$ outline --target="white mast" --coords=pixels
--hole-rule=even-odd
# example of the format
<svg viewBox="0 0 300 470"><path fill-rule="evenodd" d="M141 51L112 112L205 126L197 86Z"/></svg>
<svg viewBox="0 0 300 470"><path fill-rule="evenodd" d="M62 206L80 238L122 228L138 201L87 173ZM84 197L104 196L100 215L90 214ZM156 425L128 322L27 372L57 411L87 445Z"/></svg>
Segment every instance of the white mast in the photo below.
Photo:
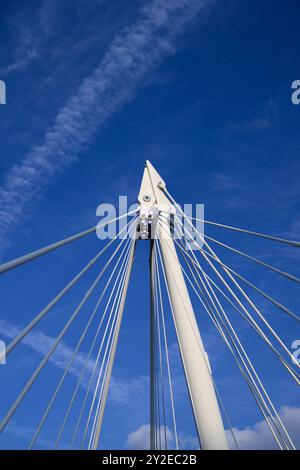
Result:
<svg viewBox="0 0 300 470"><path fill-rule="evenodd" d="M164 230L158 228L163 262L173 311L175 327L185 374L197 429L202 449L208 450L229 449L214 388L208 357L204 348L191 302L179 261L168 223L164 224ZM150 216L155 218L161 208L171 214L176 211L161 189L166 185L151 163L147 160L139 195L139 201L141 205L141 213L140 217L141 225L146 227L146 223ZM141 238L147 238L147 236L141 232Z"/></svg>

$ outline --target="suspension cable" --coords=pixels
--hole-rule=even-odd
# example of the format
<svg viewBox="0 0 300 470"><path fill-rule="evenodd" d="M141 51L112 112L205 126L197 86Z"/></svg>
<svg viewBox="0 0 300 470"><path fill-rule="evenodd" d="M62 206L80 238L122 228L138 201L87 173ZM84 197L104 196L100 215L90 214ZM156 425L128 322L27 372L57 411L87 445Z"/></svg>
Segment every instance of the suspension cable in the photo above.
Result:
<svg viewBox="0 0 300 470"><path fill-rule="evenodd" d="M237 297L228 284L219 272L200 247L196 244L201 254L206 260L209 264L233 297L237 302L251 322L257 327L262 335L267 338L259 326L255 321L238 297ZM228 273L230 278L239 289L247 301L259 316L267 327L271 333L280 344L292 359L293 357L290 352L279 336L267 321L265 318L255 305L231 275L228 271ZM292 372L294 371L290 367L286 365L286 361L283 362L285 366L293 376L299 385L299 381ZM219 259L215 253L211 250L216 259ZM278 355L279 359L282 356ZM297 363L296 366L300 367ZM224 270L227 268L223 268Z"/></svg>
<svg viewBox="0 0 300 470"><path fill-rule="evenodd" d="M169 302L172 314L175 329L177 337L183 365L185 371L185 367L184 358L182 352L182 346L180 342L180 338L178 334L173 307L170 294L169 288L167 282L165 270L163 263L162 258L160 247L158 243L156 243L159 257L164 279L164 283L166 287ZM198 347L199 351L202 356L205 366L210 374L210 371L207 362L207 358L204 354L203 346L199 343L199 338L195 331L195 326L191 320L189 313L185 308L186 315L189 322ZM186 381L188 389L190 391L190 386L187 374L186 376ZM174 282L178 290L176 278L173 275ZM191 398L190 398L192 410L194 411L193 404ZM201 446L200 436L198 434L199 444Z"/></svg>
<svg viewBox="0 0 300 470"><path fill-rule="evenodd" d="M135 234L132 241L131 245L128 265L126 271L125 279L122 288L120 300L118 307L118 314L114 334L112 341L111 351L108 360L107 369L105 379L103 382L101 394L101 400L99 403L99 411L97 411L97 422L95 428L94 438L92 447L95 451L99 446L100 437L102 426L105 407L109 390L110 381L113 368L114 362L123 315L124 309L130 277L132 269L135 252L136 248L136 244L137 234Z"/></svg>
<svg viewBox="0 0 300 470"><path fill-rule="evenodd" d="M199 273L197 272L198 268L208 283L208 279L209 281L221 294L241 316L259 335L263 340L278 357L283 364L291 375L298 385L300 384L300 376L291 368L287 362L264 334L257 325L255 321L251 317L251 321L225 293L212 279L203 269L195 256L195 262L187 252L182 243L182 248L178 243L176 239L174 238L175 243L177 244L183 256L187 256L193 264L199 277ZM183 255L183 250L185 251L185 255Z"/></svg>
<svg viewBox="0 0 300 470"><path fill-rule="evenodd" d="M101 256L111 245L115 241L117 237L113 238L115 239L110 240L100 252L96 256L92 258L86 266L63 288L52 301L48 303L46 307L25 327L11 342L6 349L6 358L11 352L22 340L46 315L57 303L77 282L88 270L88 269L94 265ZM119 233L117 236L119 236L128 228L129 222Z"/></svg>
<svg viewBox="0 0 300 470"><path fill-rule="evenodd" d="M236 449L239 450L239 447L236 435L230 421L229 416L223 401L221 397L221 395L219 391L213 376L212 375L212 379L215 391L222 409L223 413L224 416L230 430Z"/></svg>
<svg viewBox="0 0 300 470"><path fill-rule="evenodd" d="M233 354L236 360L237 364L243 375L257 403L265 418L274 437L280 448L282 448L280 443L272 427L269 422L268 417L265 412L264 409L263 404L260 403L260 399L258 395L257 396L257 391L254 389L252 384L247 376L235 354L230 345L221 327L219 327L218 322L216 324L216 321L211 317L213 321L216 325L218 330ZM196 292L200 301L208 312L210 316L210 314L198 293ZM162 265L162 261L159 246L158 244L158 246L159 254ZM202 355L203 355L202 349L199 344L199 346L200 350ZM206 360L205 361L206 367L208 367ZM193 330L194 334L196 333ZM165 282L166 284L166 280L165 278ZM170 296L169 299L170 301Z"/></svg>
<svg viewBox="0 0 300 470"><path fill-rule="evenodd" d="M256 378L275 414L276 418L280 423L284 432L288 439L291 445L294 447L294 445L290 437L279 416L273 404L262 383L254 367L239 339L238 335L237 335L222 306L219 301L219 300L211 286L207 280L208 287L209 287L223 315L239 346L246 359L252 370ZM206 291L218 315L221 315L210 295L201 277L196 270L201 283ZM274 425L281 436L285 443L285 441L275 421L272 420ZM184 258L185 260L190 270L191 270L190 266L185 257ZM199 285L192 272L194 279L198 286ZM223 323L227 331L228 332L227 328L224 323ZM272 417L271 413L268 414Z"/></svg>
<svg viewBox="0 0 300 470"><path fill-rule="evenodd" d="M287 314L298 321L300 321L300 317L299 316L284 305L256 286L247 279L234 270L224 263L219 260L218 260L210 253L202 248L201 248L206 255L212 258L219 264L226 268L233 274L242 281L268 300L274 305L285 313ZM185 239L185 236L181 227L180 228L181 234ZM176 230L176 227L173 228ZM176 237L174 240L176 241Z"/></svg>
<svg viewBox="0 0 300 470"><path fill-rule="evenodd" d="M100 228L110 224L130 215L137 212L134 210L127 213L98 225L90 228L81 232L52 244L42 248L20 257L0 265L0 275L23 264L35 259L56 249L62 247L91 233L95 232L97 228Z"/></svg>
<svg viewBox="0 0 300 470"><path fill-rule="evenodd" d="M153 293L154 297L154 319L153 317L154 325L153 333L154 361L154 405L155 403L154 414L155 420L154 425L155 447L156 450L162 450L161 424L160 419L161 415L160 398L159 375L159 363L158 358L159 350L157 330L157 308L158 304L157 297L157 290L156 267L156 259L154 255L153 262L153 269L154 267L153 277L154 289Z"/></svg>
<svg viewBox="0 0 300 470"><path fill-rule="evenodd" d="M115 322L112 326L110 334L112 333L112 337L109 335L105 352L98 377L97 385L95 389L94 396L95 400L96 400L98 393L99 386L101 381L103 367L105 363L105 370L104 372L98 399L98 401L94 415L94 420L92 426L88 447L89 451L91 449L95 437L95 433L99 410L102 402L103 398L104 385L107 379L108 369L110 359L112 354L113 342L115 337L116 331L116 327L120 313L119 310L120 303L121 301L122 291L124 287L126 274L123 279L122 286L118 294L118 300L115 311L116 313ZM85 432L81 447L83 448L85 436L86 432ZM89 421L88 421L86 427L88 430ZM91 412L93 409L93 402L91 406ZM127 263L126 270L127 274L128 265Z"/></svg>
<svg viewBox="0 0 300 470"><path fill-rule="evenodd" d="M256 390L256 394L258 393L261 400L263 400L263 404L266 409L268 409L266 403L263 398L254 381L252 376L243 359L240 355L238 348L237 351L244 365L245 366L252 383L254 385ZM196 290L188 276L183 267L181 266L184 273L187 278L191 284L196 293L196 294L203 305L207 311L210 317L212 317L207 309L207 308L203 302L203 301ZM223 333L222 334L222 329L220 326L219 321L218 323L217 321L218 329L221 333L222 337L225 339L226 337L223 331ZM274 433L273 429L269 426L272 433L275 439L280 446L277 437ZM272 420L272 414L268 411L269 414ZM228 342L226 339L225 341L228 346ZM195 278L194 278L198 286L199 286ZM276 423L274 422L274 423L276 427ZM221 332L220 329L220 327L221 328ZM215 321L214 322L216 325Z"/></svg>
<svg viewBox="0 0 300 470"><path fill-rule="evenodd" d="M155 421L156 417L156 404L155 363L155 298L154 300L155 290L154 286L155 278L154 280L155 269L154 244L151 238L150 245L149 270L150 292L150 356L149 360L150 364L150 449L155 451L156 445L156 425Z"/></svg>
<svg viewBox="0 0 300 470"><path fill-rule="evenodd" d="M107 309L105 309L103 315L102 315L96 332L93 339L92 344L89 351L82 369L78 380L76 385L70 402L56 440L55 444L54 449L57 449L69 415L72 407L75 400L85 372L89 363L94 347L103 323L106 317ZM105 292L109 285L118 266L121 259L122 259L122 263L114 286L111 291L113 292L118 280L124 266L129 249L128 247L130 240L128 240L125 245L111 274L109 278L105 287ZM127 249L127 253L123 257L125 249Z"/></svg>
<svg viewBox="0 0 300 470"><path fill-rule="evenodd" d="M191 258L183 244L181 240L182 247L180 246L175 237L174 236L174 241L178 246L180 250L184 249L186 255L196 267L196 268L200 270L203 275L210 280L210 281L214 286L242 317L261 337L271 349L275 353L286 368L295 380L298 385L300 384L300 377L290 366L285 359L273 345L270 341L265 335L261 329L255 321L250 315L246 316L244 314L238 307L224 292L212 279L203 269L199 263L192 249L192 252L194 259ZM207 252L203 250L205 254L213 256Z"/></svg>
<svg viewBox="0 0 300 470"><path fill-rule="evenodd" d="M96 372L99 360L107 333L109 327L113 316L115 302L118 295L116 294L114 302L109 315L105 329L97 355L92 373L85 395L79 416L77 420L72 439L71 444L71 448L75 441L77 435L84 410L88 396L93 380L94 376ZM121 275L121 283L122 281L122 277L124 274L124 264L123 264L121 269L118 274L115 282L106 305L103 316L105 316L108 309L113 296L120 277ZM129 254L129 248L128 248L126 256L124 259L124 263L127 262ZM117 289L117 293L120 286L120 282Z"/></svg>
<svg viewBox="0 0 300 470"><path fill-rule="evenodd" d="M0 431L1 433L15 412L17 408L23 400L31 387L40 373L43 369L54 352L62 339L65 335L80 312L82 308L89 298L100 280L104 272L109 264L113 258L115 253L114 253L108 261L105 266L90 287L86 292L83 297L80 303L60 333L50 349L39 365L34 372L5 416L0 424Z"/></svg>
<svg viewBox="0 0 300 470"><path fill-rule="evenodd" d="M271 326L259 310L254 304L231 274L224 266L222 268L242 294L243 296L255 311L267 327L272 334L281 345L286 352L291 358L293 361L293 356L287 347L276 332ZM206 255L202 250L198 243L195 241L195 245L203 256L225 285L245 312L248 317L249 314L245 309L245 308L238 298L212 263ZM219 259L215 253L204 239L204 243L212 254L214 255L216 259ZM191 222L187 219L193 230L201 236ZM174 200L174 203L181 212L181 209ZM190 237L192 237L186 227L185 229ZM300 368L299 364L295 365Z"/></svg>
<svg viewBox="0 0 300 470"><path fill-rule="evenodd" d="M231 251L264 267L284 277L297 283L300 283L300 279L297 277L276 267L265 262L255 257L251 256L246 253L226 244L215 239L205 234L201 235L198 231L197 233L198 235L204 243L204 239L210 240L218 245ZM174 216L177 218L178 220L178 216Z"/></svg>
<svg viewBox="0 0 300 470"><path fill-rule="evenodd" d="M162 349L161 330L160 313L159 309L160 305L159 300L158 284L157 269L157 263L155 258L155 290L156 306L156 314L157 334L158 338L157 345L158 343L159 366L159 370L160 374L159 378L161 383L161 385L162 411L164 432L165 450L168 450L166 423L165 397L164 386L164 372L162 356Z"/></svg>
<svg viewBox="0 0 300 470"><path fill-rule="evenodd" d="M122 275L122 279L120 284L118 288L117 294L113 304L112 311L115 311L114 316L110 330L101 365L99 374L98 375L97 383L95 389L93 398L85 429L81 444L81 450L83 447L93 410L99 388L101 377L107 355L109 351L111 351L110 347L112 347L114 335L117 323L119 311L119 307L121 300L122 293L124 286L126 278L126 274L128 269L129 264L130 256L129 256L126 262L126 266Z"/></svg>
<svg viewBox="0 0 300 470"><path fill-rule="evenodd" d="M95 414L95 417L92 429L88 449L94 449L98 448L101 429L102 421L102 417L104 413L104 409L109 386L109 382L111 374L115 351L116 351L116 342L118 338L123 312L122 304L124 301L124 294L127 288L136 244L136 240L133 239L130 246L128 260L126 265L125 274L119 296L118 304L116 310L117 315L108 355L106 363L105 371L102 382ZM99 377L102 376L100 372Z"/></svg>
<svg viewBox="0 0 300 470"><path fill-rule="evenodd" d="M93 311L81 336L80 337L78 342L68 364L67 365L61 378L55 390L45 411L30 443L29 448L30 450L35 443L47 418L55 400L55 399L59 392L70 369L76 357L82 343L96 314L101 301L105 293L107 286L107 284L102 292L100 297ZM117 253L125 241L125 239L123 239L117 248L115 254Z"/></svg>
<svg viewBox="0 0 300 470"><path fill-rule="evenodd" d="M231 251L264 267L286 278L295 282L300 283L300 279L297 277L280 269L265 262L255 257L249 255L228 245L217 240L207 235L202 236L208 240L212 241L218 245Z"/></svg>
<svg viewBox="0 0 300 470"><path fill-rule="evenodd" d="M215 226L230 230L235 231L270 240L286 244L297 247L300 247L300 242L286 239L279 237L266 234L250 230L239 228L232 226L219 223L210 221L203 219L192 217L185 215L183 216L186 218L192 220L198 221L206 224ZM164 192L170 197L169 193L165 190Z"/></svg>
<svg viewBox="0 0 300 470"><path fill-rule="evenodd" d="M177 429L175 409L174 404L173 389L171 372L170 365L169 357L168 344L166 329L165 322L165 316L164 312L162 294L160 277L157 254L156 250L155 248L156 268L158 283L158 287L160 303L160 307L162 324L164 343L168 376L170 395L171 407L173 423L173 427L175 440L176 450L179 449Z"/></svg>

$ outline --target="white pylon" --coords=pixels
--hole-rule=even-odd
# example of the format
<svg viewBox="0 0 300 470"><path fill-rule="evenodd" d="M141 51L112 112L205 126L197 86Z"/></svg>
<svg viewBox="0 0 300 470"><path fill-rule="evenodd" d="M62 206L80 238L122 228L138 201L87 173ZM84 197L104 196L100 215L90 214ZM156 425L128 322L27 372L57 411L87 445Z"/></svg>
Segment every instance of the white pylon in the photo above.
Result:
<svg viewBox="0 0 300 470"><path fill-rule="evenodd" d="M171 235L169 223L165 223L163 230L158 227L163 262L170 295L175 326L183 365L196 425L202 450L228 450L228 445L213 383L208 358L204 348L191 302L179 261L173 240ZM147 221L151 221L151 226L155 225L155 219L160 210L171 214L175 212L174 207L167 198L161 188L165 187L165 183L148 160L146 163L139 195L141 230L140 238L148 238L146 226Z"/></svg>

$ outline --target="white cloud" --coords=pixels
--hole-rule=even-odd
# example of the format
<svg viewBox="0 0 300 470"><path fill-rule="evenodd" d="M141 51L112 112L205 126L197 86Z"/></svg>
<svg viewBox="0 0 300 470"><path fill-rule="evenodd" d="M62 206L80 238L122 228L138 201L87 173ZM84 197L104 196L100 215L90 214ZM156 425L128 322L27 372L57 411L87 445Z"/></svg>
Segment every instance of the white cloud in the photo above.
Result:
<svg viewBox="0 0 300 470"><path fill-rule="evenodd" d="M179 445L180 448L182 449L195 450L199 450L199 441L198 437L189 435L186 435L182 433L180 433L178 437Z"/></svg>
<svg viewBox="0 0 300 470"><path fill-rule="evenodd" d="M33 12L30 6L25 5L16 12L14 16L7 21L7 25L10 31L14 32L16 46L14 52L10 55L13 56L13 61L4 67L0 68L0 74L6 74L23 71L30 64L41 57L41 45L50 32L51 28L51 21L53 21L53 14L54 0L44 0L42 3L40 8Z"/></svg>
<svg viewBox="0 0 300 470"><path fill-rule="evenodd" d="M149 384L149 376L145 375L142 375L135 378L126 380L118 378L113 376L111 379L109 399L115 403L128 407L135 406L139 401L143 400L143 398L148 396Z"/></svg>
<svg viewBox="0 0 300 470"><path fill-rule="evenodd" d="M278 449L273 437L265 420L264 420L251 427L247 427L243 429L233 428L233 431L236 437L240 449ZM297 449L300 449L300 407L283 406L280 410L279 416L285 425ZM227 436L230 448L234 449L236 448L230 431L227 431Z"/></svg>
<svg viewBox="0 0 300 470"><path fill-rule="evenodd" d="M149 423L144 425L141 425L138 429L128 434L126 442L126 448L137 450L143 450L150 449L150 427ZM171 431L166 427L167 448L172 448L174 439ZM163 444L165 441L165 436L163 426L160 430Z"/></svg>
<svg viewBox="0 0 300 470"><path fill-rule="evenodd" d="M136 90L148 72L154 68L165 57L175 52L175 40L188 24L199 12L212 3L212 0L155 0L148 3L140 9L139 16L135 24L116 35L99 65L89 78L84 80L78 91L58 113L54 125L47 131L42 144L32 148L22 161L11 169L7 174L0 192L0 240L4 248L8 232L14 228L24 214L24 208L28 211L53 179L77 158L79 153L82 152L103 124L126 103L134 97Z"/></svg>
<svg viewBox="0 0 300 470"><path fill-rule="evenodd" d="M141 397L146 396L149 386L149 376L142 375L132 379L122 379L112 376L110 387L109 400L121 407L136 409L137 404L140 404ZM244 428L232 428L240 449L276 449L276 445L265 420ZM300 407L283 406L279 411L280 416L295 444L296 448L300 448ZM48 336L41 331L31 332L24 339L22 343L43 356L47 353L56 338ZM149 449L149 424L145 424L128 434L125 447L132 449ZM62 342L58 347L51 359L51 364L59 369L64 370L73 353L73 349L66 344ZM17 336L22 329L4 320L0 320L0 336L11 339ZM198 440L196 436L186 435L179 431L179 448L193 450L198 448ZM86 353L79 353L69 373L78 379L86 357ZM12 424L8 431L26 438L32 429L23 428ZM167 436L168 448L175 448L174 436L171 430L167 427ZM236 448L230 430L225 430L231 450ZM91 373L95 364L93 357L89 362L87 370ZM88 382L86 380L81 384L86 388ZM164 435L163 427L160 434ZM42 444L47 447L46 443Z"/></svg>
<svg viewBox="0 0 300 470"><path fill-rule="evenodd" d="M47 354L54 342L56 338L47 335L41 331L37 330L31 332L23 339L22 344L26 345L36 352L43 356ZM50 362L57 368L64 370L67 364L71 358L74 350L68 346L62 341L57 348L51 357ZM21 332L21 328L6 321L0 319L0 335L6 338L13 339ZM75 377L79 377L82 368L87 356L83 353L78 353L69 372ZM90 373L93 369L94 365L94 360L90 358L86 371ZM7 361L9 361L8 357Z"/></svg>
<svg viewBox="0 0 300 470"><path fill-rule="evenodd" d="M133 431L128 434L125 446L126 448L136 450L148 450L150 447L150 424L145 424L140 426L134 431ZM197 437L183 434L184 433L179 433L178 437L179 447L181 449L185 449L194 450L199 449L199 442ZM167 449L174 449L176 448L174 435L172 431L166 426ZM161 426L160 430L162 446L164 449L165 439L165 433L164 428L165 427Z"/></svg>
<svg viewBox="0 0 300 470"><path fill-rule="evenodd" d="M13 420L7 425L7 426L5 430L6 432L15 436L18 438L18 448L22 447L20 444L19 440L23 440L27 442L31 440L35 432L35 428L18 424L18 423ZM53 448L54 438L49 436L50 437L40 437L39 441L39 445L46 448ZM63 444L61 446L62 448L66 446L67 445Z"/></svg>
<svg viewBox="0 0 300 470"><path fill-rule="evenodd" d="M5 433L10 434L18 438L12 441L14 447L18 449L27 448L28 444L31 440L34 434L35 434L36 428L18 423L14 418L8 424L5 429ZM43 434L39 436L38 445L40 447L52 450L57 437L57 428L54 426L48 427L43 431ZM60 442L60 449L70 449L70 444L66 442ZM10 446L9 447L4 450L9 450Z"/></svg>
<svg viewBox="0 0 300 470"><path fill-rule="evenodd" d="M272 127L273 123L270 116L256 116L244 122L230 122L228 126L229 130L242 131L253 131L269 129Z"/></svg>
<svg viewBox="0 0 300 470"><path fill-rule="evenodd" d="M145 375L138 376L134 378L124 379L119 378L113 375L110 384L109 400L116 404L127 408L135 405L139 400L141 396L147 396L147 392L149 385L149 377ZM22 344L28 347L42 356L45 356L53 344L56 338L47 335L38 329L37 331L32 331L23 339ZM70 347L62 340L49 360L52 365L61 370L65 369L73 354L74 349ZM21 328L9 322L0 319L0 337L13 339L21 332ZM87 358L87 354L82 352L78 352L74 361L68 373L76 378L79 378ZM93 370L95 365L95 359L91 357L87 365L85 374L81 383L84 388L87 388ZM100 365L96 371L95 376L96 378L99 371ZM90 390L94 392L93 385ZM7 362L11 360L8 357Z"/></svg>
<svg viewBox="0 0 300 470"><path fill-rule="evenodd" d="M149 449L150 447L150 425L148 424L146 425L142 425L136 430L128 434L128 436L126 442L126 447L130 449L138 450Z"/></svg>
<svg viewBox="0 0 300 470"><path fill-rule="evenodd" d="M237 440L240 450L256 449L261 450L275 449L278 448L271 434L268 426L264 420L257 423L253 426L248 426L243 429L233 428L233 431ZM280 410L279 414L281 419L285 425L297 449L300 449L300 407L283 406ZM125 446L130 449L149 449L150 437L150 424L143 424L134 431L128 434ZM179 447L182 449L194 450L199 449L197 436L186 435L179 432ZM174 449L175 442L173 433L167 428L168 449ZM230 449L235 450L236 447L230 430L226 430L226 434ZM163 436L163 427L161 431Z"/></svg>

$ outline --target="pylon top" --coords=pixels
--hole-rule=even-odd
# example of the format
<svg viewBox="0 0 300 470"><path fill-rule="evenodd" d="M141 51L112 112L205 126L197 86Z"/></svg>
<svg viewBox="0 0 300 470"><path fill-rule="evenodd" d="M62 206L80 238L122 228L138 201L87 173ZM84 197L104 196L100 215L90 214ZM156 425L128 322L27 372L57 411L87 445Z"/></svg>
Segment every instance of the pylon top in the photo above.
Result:
<svg viewBox="0 0 300 470"><path fill-rule="evenodd" d="M172 206L162 190L166 185L163 179L152 165L148 159L145 163L145 167L139 194L138 199L139 203L143 206L150 207L155 205L164 206L166 210L171 210Z"/></svg>
<svg viewBox="0 0 300 470"><path fill-rule="evenodd" d="M164 181L148 159L145 163L145 167L141 184L138 200L140 204L139 213L139 233L141 239L149 239L151 233L151 237L155 232L158 218L160 211L174 213L175 209L162 190L167 186Z"/></svg>

